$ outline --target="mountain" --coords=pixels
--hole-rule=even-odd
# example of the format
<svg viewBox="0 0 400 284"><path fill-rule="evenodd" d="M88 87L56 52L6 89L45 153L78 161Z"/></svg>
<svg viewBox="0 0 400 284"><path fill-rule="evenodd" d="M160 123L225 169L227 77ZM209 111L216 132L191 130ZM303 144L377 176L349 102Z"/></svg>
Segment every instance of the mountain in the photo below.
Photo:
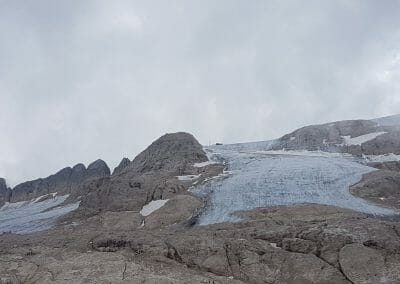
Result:
<svg viewBox="0 0 400 284"><path fill-rule="evenodd" d="M273 146L273 150L305 150L334 152L349 153L356 156L369 155L382 155L390 153L400 155L400 122L399 115L379 119L367 120L353 120L341 121L318 125L307 126L285 135L277 140Z"/></svg>
<svg viewBox="0 0 400 284"><path fill-rule="evenodd" d="M57 173L46 178L42 178L31 181L29 181L19 184L12 189L10 198L10 202L26 201L45 195L52 193L65 194L71 194L82 184L91 180L110 176L110 171L105 162L101 160L97 160L89 165L87 168L82 164L78 164L73 167L67 167L57 172Z"/></svg>
<svg viewBox="0 0 400 284"><path fill-rule="evenodd" d="M2 256L0 267L1 282L74 283L339 283L400 283L400 182L397 116L379 119L342 121L304 127L273 141L204 147L190 134L182 132L163 135L132 160L124 158L111 174L105 162L99 160L86 167L80 163L72 168L66 168L49 177L21 184L14 188L8 202L0 206L0 249ZM9 193L4 180L0 179L0 199Z"/></svg>
<svg viewBox="0 0 400 284"><path fill-rule="evenodd" d="M202 147L199 143L191 134L180 132L178 133L166 134L155 141L146 149L137 156L118 173L113 175L107 180L97 187L93 187L89 192L82 200L80 210L83 214L100 210L139 210L147 203L153 200L162 199L167 199L176 194L186 191L188 187L180 183L176 176L194 173L199 170L192 167L193 164L207 161L208 159Z"/></svg>
<svg viewBox="0 0 400 284"><path fill-rule="evenodd" d="M124 157L121 161L117 167L115 167L112 173L112 175L114 175L118 174L124 170L129 164L131 162L128 158Z"/></svg>

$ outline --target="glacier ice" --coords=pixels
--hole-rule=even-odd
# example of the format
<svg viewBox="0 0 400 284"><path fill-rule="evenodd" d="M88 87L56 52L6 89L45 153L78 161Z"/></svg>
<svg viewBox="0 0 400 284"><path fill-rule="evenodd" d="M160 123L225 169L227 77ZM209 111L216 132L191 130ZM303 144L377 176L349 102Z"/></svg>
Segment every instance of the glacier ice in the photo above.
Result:
<svg viewBox="0 0 400 284"><path fill-rule="evenodd" d="M212 179L191 189L192 192L207 199L207 206L199 218L200 225L239 220L232 214L236 211L254 209L252 208L305 203L313 203L337 206L375 215L386 215L395 214L393 210L383 208L351 195L348 187L358 182L364 174L374 170L374 169L361 164L346 156L304 155L300 152L295 155L288 155L268 151L269 142L259 143L243 144L216 146L207 147L206 150L214 160L224 161L230 174L224 177Z"/></svg>
<svg viewBox="0 0 400 284"><path fill-rule="evenodd" d="M0 208L0 233L7 232L11 232L21 234L36 232L49 229L54 226L57 218L70 212L78 208L80 202L77 202L61 206L61 205L68 197L68 195L60 196L54 194L51 198L38 202L43 196L30 201L24 201L13 203L7 203Z"/></svg>

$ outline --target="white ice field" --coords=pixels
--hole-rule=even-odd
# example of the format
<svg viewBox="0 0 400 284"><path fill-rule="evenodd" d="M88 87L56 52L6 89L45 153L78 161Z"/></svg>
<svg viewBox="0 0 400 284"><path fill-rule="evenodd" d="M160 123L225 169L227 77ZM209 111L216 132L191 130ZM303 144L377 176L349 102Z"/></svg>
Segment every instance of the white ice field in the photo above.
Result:
<svg viewBox="0 0 400 284"><path fill-rule="evenodd" d="M10 232L22 234L37 232L51 228L56 222L57 218L78 208L79 202L74 203L63 206L59 206L67 199L68 195L61 196L54 194L53 196L43 201L40 201L41 197L35 199L30 201L25 201L13 203L7 203L0 208L0 234L4 232Z"/></svg>
<svg viewBox="0 0 400 284"><path fill-rule="evenodd" d="M359 181L363 174L375 170L359 163L348 156L335 154L302 151L294 152L286 152L266 151L270 142L216 146L205 148L212 160L225 160L227 170L231 174L227 177L215 178L207 182L192 188L193 192L208 199L208 203L199 220L199 224L203 225L237 220L238 218L232 215L235 211L264 207L305 203L313 203L337 206L375 215L390 215L398 213L389 209L380 207L350 194L349 187Z"/></svg>

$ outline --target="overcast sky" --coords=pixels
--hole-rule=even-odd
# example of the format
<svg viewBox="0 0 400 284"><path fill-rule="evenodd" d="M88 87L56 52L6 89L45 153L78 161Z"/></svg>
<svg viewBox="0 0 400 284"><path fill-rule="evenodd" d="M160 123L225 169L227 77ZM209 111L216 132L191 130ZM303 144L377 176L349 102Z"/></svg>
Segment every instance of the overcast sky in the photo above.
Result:
<svg viewBox="0 0 400 284"><path fill-rule="evenodd" d="M369 118L400 113L400 1L361 0L325 1L210 0L186 1L106 1L0 0L0 176L6 177L10 185L30 179L47 176L66 166L82 162L86 164L101 157L113 168L124 156L132 158L157 138L167 132L186 131L195 135L201 143L254 141L276 138L303 125L353 118Z"/></svg>

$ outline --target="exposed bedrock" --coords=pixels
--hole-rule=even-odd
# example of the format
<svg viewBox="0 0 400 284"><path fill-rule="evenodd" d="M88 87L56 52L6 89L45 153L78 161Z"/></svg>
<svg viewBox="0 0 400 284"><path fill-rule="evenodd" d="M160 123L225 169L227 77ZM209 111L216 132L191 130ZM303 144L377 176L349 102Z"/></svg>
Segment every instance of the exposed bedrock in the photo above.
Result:
<svg viewBox="0 0 400 284"><path fill-rule="evenodd" d="M354 185L350 188L350 192L354 195L374 202L382 205L394 208L400 209L400 173L395 171L383 170L378 170L363 175L362 180L358 183Z"/></svg>
<svg viewBox="0 0 400 284"><path fill-rule="evenodd" d="M97 160L90 164L87 168L82 164L78 164L73 167L68 167L61 170L55 174L48 177L22 183L13 188L11 195L10 202L15 202L29 200L44 195L57 192L59 194L71 194L84 184L84 183L101 178L107 177L110 175L110 171L106 163L101 160Z"/></svg>
<svg viewBox="0 0 400 284"><path fill-rule="evenodd" d="M178 180L177 176L197 173L202 170L192 166L196 163L204 162L208 160L203 148L191 134L180 132L179 133L167 134L161 137L154 142L145 150L136 157L133 161L126 165L109 179L105 180L100 186L91 188L88 195L83 198L80 208L79 214L92 214L101 210L121 211L122 210L140 210L147 203L153 200L162 199L167 199L177 194L185 192L190 185ZM126 159L123 164L127 163Z"/></svg>
<svg viewBox="0 0 400 284"><path fill-rule="evenodd" d="M303 150L317 150L348 153L358 156L364 155L381 155L391 153L400 154L400 121L396 124L380 124L380 120L349 120L317 125L307 126L299 129L282 137L273 145L272 149ZM369 139L346 144L346 138L350 139L359 137L364 135L372 135ZM376 132L376 137L372 136Z"/></svg>
<svg viewBox="0 0 400 284"><path fill-rule="evenodd" d="M112 175L115 175L120 173L129 165L131 161L127 158L125 158L127 157L123 158L117 167L115 167L112 173Z"/></svg>
<svg viewBox="0 0 400 284"><path fill-rule="evenodd" d="M367 164L368 166L376 168L382 170L387 170L400 172L400 161L389 161L387 162L372 162Z"/></svg>
<svg viewBox="0 0 400 284"><path fill-rule="evenodd" d="M4 178L0 178L0 205L1 207L4 203L9 201L11 192L10 188L7 187L6 180Z"/></svg>

